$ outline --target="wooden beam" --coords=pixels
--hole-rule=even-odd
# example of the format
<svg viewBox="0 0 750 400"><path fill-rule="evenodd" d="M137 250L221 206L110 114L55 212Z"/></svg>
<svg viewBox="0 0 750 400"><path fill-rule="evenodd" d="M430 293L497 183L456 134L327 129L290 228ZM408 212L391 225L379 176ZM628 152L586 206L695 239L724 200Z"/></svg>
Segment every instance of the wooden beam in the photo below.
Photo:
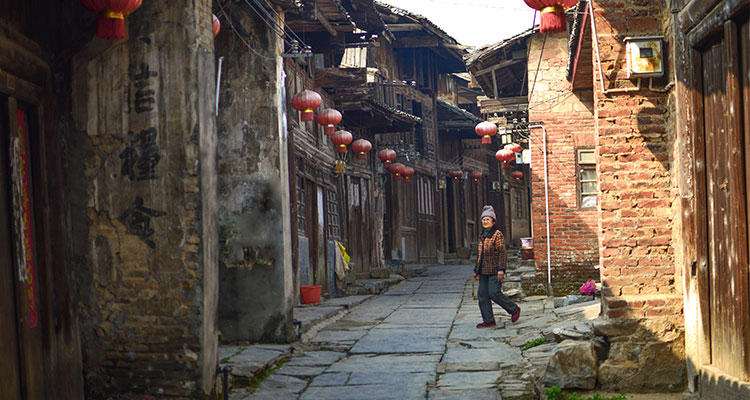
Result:
<svg viewBox="0 0 750 400"><path fill-rule="evenodd" d="M492 66L478 71L472 74L475 76L477 76L496 71L496 70L510 66L524 61L524 59L512 59L508 60L504 60Z"/></svg>
<svg viewBox="0 0 750 400"><path fill-rule="evenodd" d="M525 109L528 105L528 100L526 96L518 96L516 97L504 97L492 99L483 99L479 100L479 106L482 113L492 113L509 111L519 109L517 108Z"/></svg>
<svg viewBox="0 0 750 400"><path fill-rule="evenodd" d="M414 23L405 23L403 24L386 24L386 27L393 32L412 31L417 31L425 29L422 24Z"/></svg>
<svg viewBox="0 0 750 400"><path fill-rule="evenodd" d="M316 15L318 20L323 26L331 35L335 37L337 36L337 32L336 30L319 10L317 10Z"/></svg>
<svg viewBox="0 0 750 400"><path fill-rule="evenodd" d="M333 88L356 87L365 85L367 81L367 72L366 68L322 68L315 71L315 85L324 88Z"/></svg>
<svg viewBox="0 0 750 400"><path fill-rule="evenodd" d="M493 87L494 98L498 98L499 97L499 93L498 89L496 76L495 71L492 71L492 75Z"/></svg>
<svg viewBox="0 0 750 400"><path fill-rule="evenodd" d="M439 40L437 37L429 36L424 36L422 37L408 37L398 38L394 41L393 46L395 48L407 48L430 47L439 47Z"/></svg>

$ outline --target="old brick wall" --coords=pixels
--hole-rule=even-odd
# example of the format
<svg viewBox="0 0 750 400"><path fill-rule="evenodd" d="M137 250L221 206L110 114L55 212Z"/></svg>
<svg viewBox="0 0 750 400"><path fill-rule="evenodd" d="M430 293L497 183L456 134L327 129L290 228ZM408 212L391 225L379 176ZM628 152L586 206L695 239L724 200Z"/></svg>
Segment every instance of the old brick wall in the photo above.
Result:
<svg viewBox="0 0 750 400"><path fill-rule="evenodd" d="M641 90L634 89L637 82L626 79L624 37L667 35L668 11L657 1L630 1L613 0L594 2L595 15L605 88L617 91L603 94L595 65L595 109L597 132L598 174L600 192L600 238L601 274L603 285L603 313L612 325L621 328L604 331L612 343L609 357L599 368L599 380L604 388L616 390L682 390L685 379L684 338L680 276L676 273L675 234L680 213L675 187L673 118L674 109L670 93L659 92L672 77L669 42L665 48L668 77L654 80L655 91L648 89L648 80L643 81Z"/></svg>
<svg viewBox="0 0 750 400"><path fill-rule="evenodd" d="M227 4L224 11L232 17L233 30L228 23L216 39L216 57L224 56L218 118L219 166L220 291L219 308L219 326L223 339L229 342L246 341L286 342L292 340L292 326L293 284L291 266L291 246L289 188L285 104L281 57L284 45L250 9L240 4Z"/></svg>
<svg viewBox="0 0 750 400"><path fill-rule="evenodd" d="M599 263L598 242L598 216L596 207L583 207L579 203L576 165L577 149L584 148L592 149L595 144L595 129L593 115L593 98L590 90L572 92L566 74L568 59L568 42L565 33L548 35L536 34L532 36L528 61L529 69L529 121L543 121L547 135L547 160L552 282L555 292L575 291L587 278L598 278L598 271L593 267ZM532 153L532 212L535 262L538 276L547 279L547 236L543 147L543 129L531 129L530 146Z"/></svg>
<svg viewBox="0 0 750 400"><path fill-rule="evenodd" d="M198 1L173 3L147 2L127 18L129 39L121 41L105 41L94 37L72 60L72 131L65 140L73 258L81 322L85 385L88 398L140 398L144 395L163 397L200 398L212 392L217 361L216 312L217 288L215 130L212 101L215 81L210 2Z"/></svg>

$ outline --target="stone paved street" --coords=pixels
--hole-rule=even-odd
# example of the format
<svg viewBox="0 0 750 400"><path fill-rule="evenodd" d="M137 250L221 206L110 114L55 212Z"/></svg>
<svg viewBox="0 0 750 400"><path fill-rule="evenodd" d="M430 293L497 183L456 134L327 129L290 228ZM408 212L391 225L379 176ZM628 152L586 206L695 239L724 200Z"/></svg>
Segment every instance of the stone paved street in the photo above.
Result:
<svg viewBox="0 0 750 400"><path fill-rule="evenodd" d="M498 399L537 398L533 386L545 367L556 345L551 331L557 327L588 329L587 319L594 319L599 313L599 300L566 307L554 308L552 299L542 297L525 299L519 303L522 308L521 320L514 324L499 306L494 307L498 325L496 329L478 329L474 326L481 321L479 311L471 292L471 266L433 266L421 275L399 283L382 295L371 297L295 346L294 354L256 388L235 388L231 393L231 399ZM525 343L541 337L547 342L523 352Z"/></svg>

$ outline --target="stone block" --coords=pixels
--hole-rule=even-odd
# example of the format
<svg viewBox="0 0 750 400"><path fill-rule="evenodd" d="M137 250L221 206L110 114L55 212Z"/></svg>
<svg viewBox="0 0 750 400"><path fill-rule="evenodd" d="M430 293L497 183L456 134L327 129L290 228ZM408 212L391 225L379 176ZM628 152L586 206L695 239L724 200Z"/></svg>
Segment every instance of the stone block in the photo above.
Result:
<svg viewBox="0 0 750 400"><path fill-rule="evenodd" d="M370 276L374 279L386 279L390 277L390 272L389 268L374 268L370 270Z"/></svg>
<svg viewBox="0 0 750 400"><path fill-rule="evenodd" d="M589 342L567 340L562 342L558 345L549 361L543 377L543 384L563 388L593 389L596 385L598 370L598 360L595 353L593 344Z"/></svg>

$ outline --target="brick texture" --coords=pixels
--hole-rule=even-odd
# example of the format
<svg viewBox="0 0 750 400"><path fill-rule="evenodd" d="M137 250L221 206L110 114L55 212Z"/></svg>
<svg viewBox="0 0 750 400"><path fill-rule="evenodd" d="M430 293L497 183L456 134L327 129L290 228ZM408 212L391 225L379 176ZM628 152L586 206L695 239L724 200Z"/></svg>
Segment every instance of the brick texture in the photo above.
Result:
<svg viewBox="0 0 750 400"><path fill-rule="evenodd" d="M529 85L531 89L529 105L529 121L543 121L546 130L549 195L550 248L553 289L557 292L574 290L588 278L598 278L598 273L594 266L599 263L597 227L597 209L593 207L582 208L579 203L576 164L577 148L593 148L595 144L595 127L593 115L593 100L591 91L570 92L570 83L566 78L567 56L567 39L564 34L547 35L545 41L543 35L537 34L532 37L529 65ZM546 215L543 143L543 130L533 128L530 140L533 164L532 177L532 206L533 230L537 275L547 277ZM539 64L540 54L543 60Z"/></svg>
<svg viewBox="0 0 750 400"><path fill-rule="evenodd" d="M628 36L669 36L664 28L670 19L658 1L595 1L594 6L604 84L609 93L602 93L597 65L594 70L597 171L600 193L599 216L599 245L603 301L602 313L611 323L622 326L636 326L635 331L622 331L608 336L613 343L609 357L599 368L599 381L605 390L680 390L685 383L684 326L681 289L676 272L675 237L675 221L679 220L680 210L676 200L672 117L674 110L670 94L647 89L649 81L643 80L641 90L635 90L637 81L627 79L624 40ZM636 357L632 352L634 348L643 349ZM624 370L629 379L622 379Z"/></svg>

